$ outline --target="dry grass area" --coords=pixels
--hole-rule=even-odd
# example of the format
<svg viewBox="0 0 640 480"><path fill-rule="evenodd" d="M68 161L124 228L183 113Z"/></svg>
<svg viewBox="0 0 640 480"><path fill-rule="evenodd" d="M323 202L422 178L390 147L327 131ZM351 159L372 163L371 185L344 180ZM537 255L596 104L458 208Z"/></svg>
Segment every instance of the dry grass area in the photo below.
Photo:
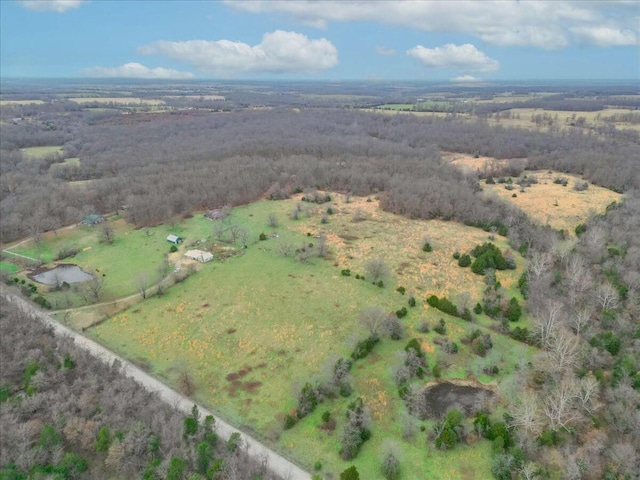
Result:
<svg viewBox="0 0 640 480"><path fill-rule="evenodd" d="M481 243L488 241L489 234L477 228L468 227L458 223L435 220L413 220L380 210L377 200L354 196L348 204L342 201L332 203L335 214L330 216L330 222L325 225L305 222L294 225L300 233L310 232L314 235L326 235L334 263L340 268L350 268L352 275L365 273L365 266L371 259L382 258L390 267L397 284L405 287L408 294L424 301L430 294L446 295L453 299L457 293L468 292L475 298L481 298L483 285L480 279L468 269L459 268L452 256L455 251L466 253ZM311 217L319 217L319 212L327 209L326 205L314 206L309 207ZM497 236L494 242L502 249L509 249L505 238ZM501 272L502 284L511 284L511 272ZM428 253L422 251L423 241L426 237L434 250ZM363 221L353 221L356 216L364 217Z"/></svg>
<svg viewBox="0 0 640 480"><path fill-rule="evenodd" d="M478 171L484 173L488 171L503 167L509 163L509 160L501 159L497 159L493 157L480 156L476 157L461 153L451 152L442 152L442 159L454 165L464 171L470 173Z"/></svg>
<svg viewBox="0 0 640 480"><path fill-rule="evenodd" d="M125 105L133 104L146 105L160 105L164 104L164 101L157 99L145 99L137 97L79 97L77 98L69 98L68 100L81 104L90 103L112 104Z"/></svg>
<svg viewBox="0 0 640 480"><path fill-rule="evenodd" d="M40 100L0 100L0 107L2 106L23 105L39 105L44 103L44 101Z"/></svg>
<svg viewBox="0 0 640 480"><path fill-rule="evenodd" d="M583 222L591 216L604 211L607 205L621 199L622 195L605 188L589 184L588 189L581 191L574 190L575 185L585 183L579 176L563 173L544 171L534 171L525 173L529 178L533 176L537 179L538 183L525 188L523 193L521 188L514 183L514 190L507 190L504 184L487 185L484 181L482 185L488 195L496 195L512 202L533 218L556 229L567 230L572 233L577 225ZM567 186L553 182L559 178L567 180Z"/></svg>

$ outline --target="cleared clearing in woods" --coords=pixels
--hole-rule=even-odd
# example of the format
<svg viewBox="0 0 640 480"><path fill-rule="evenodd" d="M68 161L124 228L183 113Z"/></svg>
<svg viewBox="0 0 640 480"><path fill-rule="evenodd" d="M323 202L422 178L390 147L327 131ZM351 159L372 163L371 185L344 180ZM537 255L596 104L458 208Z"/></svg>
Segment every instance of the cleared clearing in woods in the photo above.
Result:
<svg viewBox="0 0 640 480"><path fill-rule="evenodd" d="M566 230L573 235L576 226L592 216L604 212L607 206L613 202L621 200L622 195L609 189L598 186L584 180L580 176L558 172L546 171L525 171L518 177L494 177L495 184L488 184L483 180L481 184L487 195L496 195L520 208L532 218L544 224L560 230ZM481 156L477 158L471 155L450 152L443 154L443 158L465 171L486 174L497 168L501 168L512 162L521 162L525 165L526 159L504 160ZM519 183L524 180L534 180L538 183L530 183L522 189ZM511 183L499 183L501 178Z"/></svg>

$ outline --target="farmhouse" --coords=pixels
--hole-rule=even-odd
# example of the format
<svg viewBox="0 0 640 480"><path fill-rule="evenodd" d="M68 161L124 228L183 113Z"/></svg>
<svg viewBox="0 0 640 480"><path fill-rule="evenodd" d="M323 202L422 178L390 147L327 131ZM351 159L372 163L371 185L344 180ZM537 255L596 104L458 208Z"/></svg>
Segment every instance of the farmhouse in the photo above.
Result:
<svg viewBox="0 0 640 480"><path fill-rule="evenodd" d="M173 234L169 234L166 239L169 243L171 243L175 245L179 245L183 240L182 238L178 236Z"/></svg>
<svg viewBox="0 0 640 480"><path fill-rule="evenodd" d="M185 257L204 263L211 261L214 258L212 254L208 252L200 250L190 250L185 253Z"/></svg>
<svg viewBox="0 0 640 480"><path fill-rule="evenodd" d="M91 214L87 216L81 221L82 226L83 225L92 226L105 222L105 218L103 216L96 214Z"/></svg>

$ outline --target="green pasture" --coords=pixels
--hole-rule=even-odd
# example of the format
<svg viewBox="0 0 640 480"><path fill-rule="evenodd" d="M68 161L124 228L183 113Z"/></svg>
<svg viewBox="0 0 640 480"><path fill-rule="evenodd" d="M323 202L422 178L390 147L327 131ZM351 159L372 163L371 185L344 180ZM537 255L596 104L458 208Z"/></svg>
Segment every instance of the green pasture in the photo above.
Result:
<svg viewBox="0 0 640 480"><path fill-rule="evenodd" d="M32 147L22 148L21 151L26 157L35 159L39 159L58 154L61 155L63 154L63 146L40 146L38 147Z"/></svg>
<svg viewBox="0 0 640 480"><path fill-rule="evenodd" d="M379 109L392 110L413 110L413 109L415 105L413 104L405 103L407 104L384 104L377 107L375 107Z"/></svg>
<svg viewBox="0 0 640 480"><path fill-rule="evenodd" d="M194 397L233 423L248 429L309 466L318 459L335 475L351 464L337 457L339 427L332 436L316 428L322 411L329 410L342 419L348 403L360 394L373 412L373 436L354 463L367 478L379 478L376 461L382 440L388 437L400 442L407 471L432 472L440 478L486 478L488 466L479 460L489 448L482 441L444 454L425 446L425 433L418 432L415 442L404 445L398 420L406 412L390 376L396 353L414 336L420 339L431 366L437 361L443 365L443 378L459 379L474 377L488 384L512 372L521 358L531 355L531 349L488 329L492 321L480 315L477 325L453 318L426 305L425 298L433 293L454 298L456 293L469 292L475 303L484 289L483 278L457 266L453 251L465 252L488 238L488 232L450 222L410 220L378 210L377 202L355 199L348 203L337 197L329 204L300 203L303 211L297 221L289 217L298 200L263 201L234 209L223 225L238 225L248 230L248 249L235 248L236 256L206 264L190 278L172 287L162 298L154 297L130 307L88 331L91 336L175 385L180 371L190 371L197 387ZM403 320L407 334L401 342L383 339L370 356L353 367L355 393L348 399L327 400L317 411L290 430L281 433L283 415L295 408L295 395L304 382L323 371L332 357L349 355L354 341L367 335L358 322L359 311L376 304L391 312L407 305L409 295L416 296L418 303ZM171 232L186 238L179 255L196 242L210 243L214 222L200 215L149 229L133 230L123 226L112 246L94 242L73 262L102 270L110 282L111 294L133 292L132 276L160 262L168 247L164 237ZM304 263L277 253L283 242L299 248L319 241L320 235L325 236L330 254ZM425 319L433 328L440 317L446 319L449 339L460 344L458 355L444 355L433 341L437 333L420 334L416 329ZM476 356L459 340L476 327L492 335L495 348L485 359ZM383 288L355 278L356 273L364 274L367 261L383 257L393 272ZM517 258L518 270L498 273L499 280L512 292L524 260ZM501 366L501 376L495 379L481 373L488 361ZM423 236L428 236L434 252L424 253L420 247ZM326 225L319 220L329 206L335 211ZM277 214L279 226L275 228L266 225L269 214ZM115 279L114 267L129 272ZM408 290L404 296L394 290L400 284ZM508 247L500 236L495 240L503 249ZM268 240L258 241L259 233L266 233ZM481 466L467 470L465 465L477 463ZM351 277L340 274L348 267Z"/></svg>
<svg viewBox="0 0 640 480"><path fill-rule="evenodd" d="M0 261L0 273L7 274L12 274L17 272L21 269L18 266L12 263L3 261Z"/></svg>

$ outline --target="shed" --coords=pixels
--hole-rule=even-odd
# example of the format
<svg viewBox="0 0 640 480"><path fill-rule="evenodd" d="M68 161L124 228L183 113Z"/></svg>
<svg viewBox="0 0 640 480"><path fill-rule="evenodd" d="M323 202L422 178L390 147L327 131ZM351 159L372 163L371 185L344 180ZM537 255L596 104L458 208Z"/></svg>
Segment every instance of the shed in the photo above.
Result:
<svg viewBox="0 0 640 480"><path fill-rule="evenodd" d="M84 225L92 226L105 222L105 218L103 216L96 214L91 214L87 216L80 222Z"/></svg>
<svg viewBox="0 0 640 480"><path fill-rule="evenodd" d="M190 250L185 253L185 257L204 263L211 261L215 257L209 252L198 250Z"/></svg>
<svg viewBox="0 0 640 480"><path fill-rule="evenodd" d="M173 234L169 234L166 239L169 243L171 243L175 245L179 245L183 240L182 238L178 236Z"/></svg>

